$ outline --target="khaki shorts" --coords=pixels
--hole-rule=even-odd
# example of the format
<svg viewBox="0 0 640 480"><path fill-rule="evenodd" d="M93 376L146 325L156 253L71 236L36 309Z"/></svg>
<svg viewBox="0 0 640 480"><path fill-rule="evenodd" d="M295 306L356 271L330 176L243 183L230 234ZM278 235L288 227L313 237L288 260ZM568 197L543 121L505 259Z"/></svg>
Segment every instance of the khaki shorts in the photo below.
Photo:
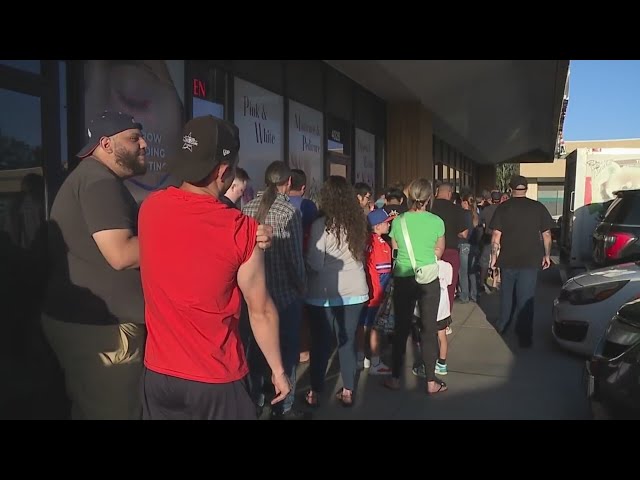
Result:
<svg viewBox="0 0 640 480"><path fill-rule="evenodd" d="M62 322L43 314L42 319L43 330L48 341L56 355L64 372L67 393L72 404L72 419L107 419L141 419L140 383L143 365L146 336L146 328L144 324L127 323L103 326Z"/></svg>

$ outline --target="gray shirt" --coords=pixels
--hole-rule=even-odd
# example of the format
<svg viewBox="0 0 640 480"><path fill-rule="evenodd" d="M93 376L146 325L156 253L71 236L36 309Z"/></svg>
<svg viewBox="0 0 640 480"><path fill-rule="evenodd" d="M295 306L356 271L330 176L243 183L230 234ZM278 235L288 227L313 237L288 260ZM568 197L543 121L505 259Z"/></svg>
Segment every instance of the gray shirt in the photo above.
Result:
<svg viewBox="0 0 640 480"><path fill-rule="evenodd" d="M321 306L332 306L358 304L366 302L370 296L363 263L355 258L350 251L344 232L339 247L335 234L327 232L325 228L325 217L320 217L312 223L306 260L308 268L308 278L306 304Z"/></svg>
<svg viewBox="0 0 640 480"><path fill-rule="evenodd" d="M134 199L119 177L103 164L93 157L86 157L65 180L54 201L48 227L49 278L43 312L58 320L73 323L104 325L129 322L144 323L144 303L139 269L116 270L111 267L98 248L92 236L96 232L114 229L130 229L137 236L137 205Z"/></svg>

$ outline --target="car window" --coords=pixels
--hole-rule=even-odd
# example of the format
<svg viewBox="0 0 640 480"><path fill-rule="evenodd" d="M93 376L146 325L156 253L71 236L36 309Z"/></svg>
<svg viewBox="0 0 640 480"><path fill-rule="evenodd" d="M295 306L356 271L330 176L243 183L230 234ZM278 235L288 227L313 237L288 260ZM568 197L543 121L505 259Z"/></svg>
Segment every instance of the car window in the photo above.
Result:
<svg viewBox="0 0 640 480"><path fill-rule="evenodd" d="M615 199L607 211L604 221L607 223L631 225L640 225L640 195L625 195Z"/></svg>

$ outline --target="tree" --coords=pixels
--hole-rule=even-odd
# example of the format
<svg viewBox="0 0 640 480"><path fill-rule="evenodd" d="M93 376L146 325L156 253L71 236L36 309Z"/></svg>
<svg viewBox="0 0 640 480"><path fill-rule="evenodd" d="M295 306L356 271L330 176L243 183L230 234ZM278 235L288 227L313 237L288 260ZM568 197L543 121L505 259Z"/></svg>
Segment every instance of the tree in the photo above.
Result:
<svg viewBox="0 0 640 480"><path fill-rule="evenodd" d="M496 185L502 193L507 191L509 182L512 176L519 174L520 164L508 163L503 163L496 166Z"/></svg>

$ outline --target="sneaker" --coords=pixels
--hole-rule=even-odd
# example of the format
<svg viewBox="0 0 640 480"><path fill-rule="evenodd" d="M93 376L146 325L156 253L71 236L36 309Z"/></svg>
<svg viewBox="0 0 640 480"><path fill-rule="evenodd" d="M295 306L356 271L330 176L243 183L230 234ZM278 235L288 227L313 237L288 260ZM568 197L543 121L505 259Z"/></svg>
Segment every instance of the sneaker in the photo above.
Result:
<svg viewBox="0 0 640 480"><path fill-rule="evenodd" d="M365 358L363 364L364 369L369 369L371 366L371 360L369 358Z"/></svg>
<svg viewBox="0 0 640 480"><path fill-rule="evenodd" d="M381 361L376 365L374 365L370 367L369 372L370 375L390 375L392 372L391 368L385 364Z"/></svg>
<svg viewBox="0 0 640 480"><path fill-rule="evenodd" d="M450 326L447 326L445 330L446 335L450 335L452 334L452 330Z"/></svg>
<svg viewBox="0 0 640 480"><path fill-rule="evenodd" d="M413 375L418 376L416 377L426 378L426 372L424 364L423 364L418 367L413 367L412 370Z"/></svg>
<svg viewBox="0 0 640 480"><path fill-rule="evenodd" d="M438 375L447 375L447 363L443 364L437 361L435 367L435 373Z"/></svg>

